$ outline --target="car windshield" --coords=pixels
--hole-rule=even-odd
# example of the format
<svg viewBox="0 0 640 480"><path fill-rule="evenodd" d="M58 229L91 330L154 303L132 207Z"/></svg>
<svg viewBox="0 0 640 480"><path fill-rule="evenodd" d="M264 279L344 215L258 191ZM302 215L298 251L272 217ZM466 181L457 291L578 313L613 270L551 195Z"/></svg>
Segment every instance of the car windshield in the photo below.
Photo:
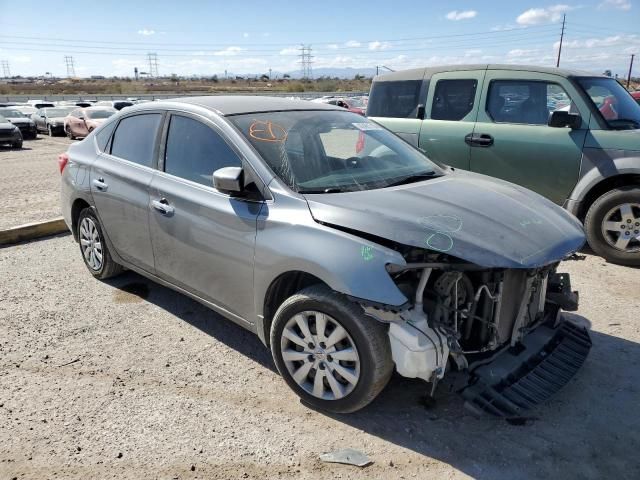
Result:
<svg viewBox="0 0 640 480"><path fill-rule="evenodd" d="M25 115L20 112L16 110L5 109L7 110L4 110L0 111L0 115L1 115L6 118L25 118Z"/></svg>
<svg viewBox="0 0 640 480"><path fill-rule="evenodd" d="M589 97L609 126L615 129L640 129L640 107L622 85L614 79L608 78L577 78L578 82L586 92Z"/></svg>
<svg viewBox="0 0 640 480"><path fill-rule="evenodd" d="M387 187L392 185L411 182L443 174L442 170L419 151L379 125L353 113L337 111L286 111L280 112L236 115L228 117L255 148L275 174L294 190L303 193L329 193L364 190Z"/></svg>
<svg viewBox="0 0 640 480"><path fill-rule="evenodd" d="M360 108L365 109L366 105L363 99L361 98L355 97L351 97L346 99L346 101L351 108Z"/></svg>
<svg viewBox="0 0 640 480"><path fill-rule="evenodd" d="M69 112L75 108L76 107L63 108L65 107L61 107L59 108L48 108L44 109L46 116L52 118L58 117L62 117L66 116Z"/></svg>
<svg viewBox="0 0 640 480"><path fill-rule="evenodd" d="M8 123L8 120L5 118L0 114L0 123Z"/></svg>
<svg viewBox="0 0 640 480"><path fill-rule="evenodd" d="M86 116L91 119L104 119L108 118L117 112L116 111L115 109L101 109L99 110L87 110L86 112Z"/></svg>

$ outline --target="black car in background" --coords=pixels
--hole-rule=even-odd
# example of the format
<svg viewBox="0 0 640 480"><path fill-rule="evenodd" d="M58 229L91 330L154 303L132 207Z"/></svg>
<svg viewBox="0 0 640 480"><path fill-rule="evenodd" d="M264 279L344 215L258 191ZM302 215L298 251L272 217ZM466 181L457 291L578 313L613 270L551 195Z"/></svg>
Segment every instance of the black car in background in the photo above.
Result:
<svg viewBox="0 0 640 480"><path fill-rule="evenodd" d="M23 139L33 139L37 138L37 131L35 122L19 111L11 108L0 108L0 116L4 117L9 122L17 127L21 132Z"/></svg>

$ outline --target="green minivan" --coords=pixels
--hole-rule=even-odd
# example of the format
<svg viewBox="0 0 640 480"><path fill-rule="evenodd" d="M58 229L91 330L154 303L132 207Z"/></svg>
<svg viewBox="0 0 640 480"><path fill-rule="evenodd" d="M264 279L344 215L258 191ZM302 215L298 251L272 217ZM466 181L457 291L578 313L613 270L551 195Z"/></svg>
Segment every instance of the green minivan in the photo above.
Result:
<svg viewBox="0 0 640 480"><path fill-rule="evenodd" d="M554 68L513 65L458 65L407 70L374 77L366 115L426 152L430 158L443 164L503 179L535 191L567 209L583 222L589 244L595 252L614 263L640 266L640 106L614 78Z"/></svg>

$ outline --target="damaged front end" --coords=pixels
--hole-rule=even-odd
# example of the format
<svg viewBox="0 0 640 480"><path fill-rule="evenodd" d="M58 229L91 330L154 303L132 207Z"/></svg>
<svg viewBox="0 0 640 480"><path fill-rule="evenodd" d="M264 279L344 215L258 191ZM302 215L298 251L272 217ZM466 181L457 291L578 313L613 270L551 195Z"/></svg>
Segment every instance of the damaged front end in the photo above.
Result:
<svg viewBox="0 0 640 480"><path fill-rule="evenodd" d="M363 303L366 313L389 324L389 335L393 357L398 373L406 377L423 379L431 383L431 396L442 378L453 368L467 377L459 390L466 400L466 406L476 413L483 412L510 417L521 415L526 410L545 401L569 381L583 363L591 347L590 337L586 329L565 318L561 311L575 311L578 305L578 294L571 290L569 275L556 272L558 262L535 268L486 268L445 255L414 248L405 252L406 265L388 265L387 269L398 287L411 302L399 309Z"/></svg>

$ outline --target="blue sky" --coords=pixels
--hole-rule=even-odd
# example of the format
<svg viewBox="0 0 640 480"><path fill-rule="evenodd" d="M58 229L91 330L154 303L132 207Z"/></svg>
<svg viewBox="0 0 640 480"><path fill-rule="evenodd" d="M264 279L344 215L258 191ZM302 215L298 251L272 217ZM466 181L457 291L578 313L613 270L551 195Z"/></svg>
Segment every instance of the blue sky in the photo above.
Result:
<svg viewBox="0 0 640 480"><path fill-rule="evenodd" d="M231 2L178 0L141 2L129 1L77 1L39 2L0 0L0 60L8 60L12 75L66 75L64 56L72 54L77 75L132 75L134 66L148 70L147 52L157 52L159 74L197 75L230 72L238 74L299 70L297 54L301 42L313 47L314 68L373 67L383 64L397 70L428 65L463 63L523 63L554 66L563 13L567 14L567 26L561 66L600 72L609 69L626 77L630 53L640 53L640 0L600 0L561 3L538 1L452 1L442 2L385 0L289 2L274 0ZM634 74L640 76L640 61L638 57Z"/></svg>

